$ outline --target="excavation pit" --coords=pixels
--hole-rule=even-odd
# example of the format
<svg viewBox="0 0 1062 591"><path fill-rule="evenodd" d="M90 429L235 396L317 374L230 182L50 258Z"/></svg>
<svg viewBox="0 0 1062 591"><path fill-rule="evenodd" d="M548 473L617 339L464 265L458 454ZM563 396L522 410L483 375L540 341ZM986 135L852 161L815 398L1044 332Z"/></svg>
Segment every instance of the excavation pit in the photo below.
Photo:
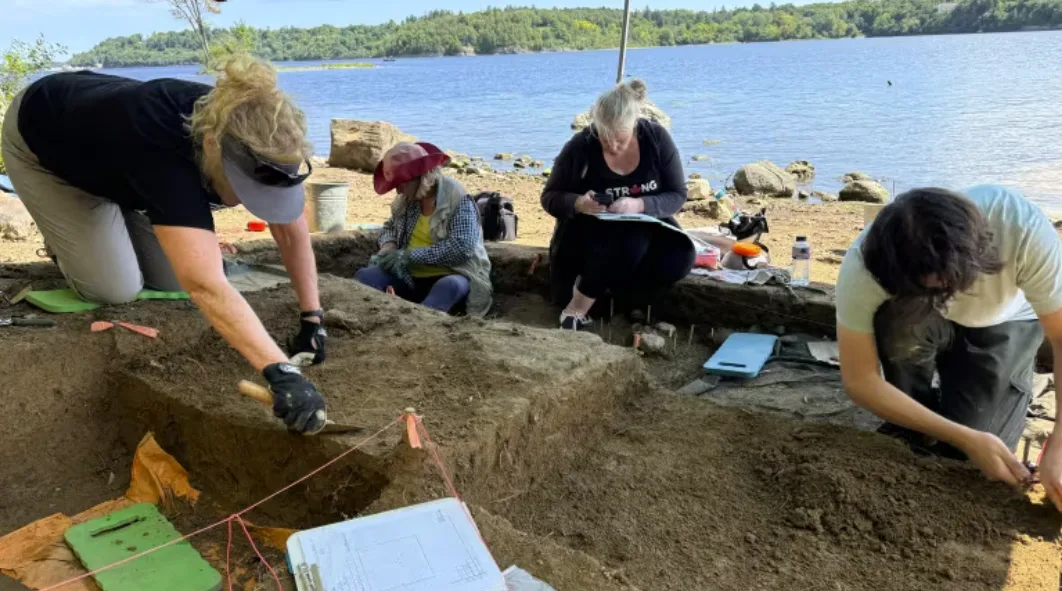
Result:
<svg viewBox="0 0 1062 591"><path fill-rule="evenodd" d="M683 302L657 313L686 330L692 319L699 327L694 343L668 359L642 359L619 338L624 326L617 320L613 345L597 334L570 334L548 328L557 314L544 300L541 266L530 272L534 251L508 246L495 251L500 317L484 321L439 315L345 280L367 257L372 245L360 236L319 243L324 306L344 312L344 321L329 325L328 362L307 372L327 396L334 420L365 426L369 435L398 418L404 407L415 406L502 567L515 562L562 590L841 589L1055 590L1059 582L1058 516L1036 492L1030 497L984 481L968 467L952 462L917 458L892 440L846 427L715 404L670 393L688 379L711 351L712 313ZM252 504L357 444L364 436L301 437L286 433L267 410L237 393L236 382L256 376L186 302L147 302L61 319L56 330L11 329L0 333L7 366L3 395L11 410L0 418L7 443L0 452L0 534L56 512L74 514L123 492L133 448L147 430L186 467L205 498L191 515L178 515L176 521L191 528ZM304 528L443 496L447 487L429 455L403 445L400 428L391 428L328 470L247 515L255 525ZM296 307L289 290L281 288L248 296L272 335L282 341L296 328ZM158 341L127 332L89 333L94 319L118 319L159 328ZM265 264L273 254L261 247L245 253L246 259ZM199 547L211 560L220 541L209 536ZM260 567L246 567L248 577L265 574ZM266 556L281 565L275 549Z"/></svg>

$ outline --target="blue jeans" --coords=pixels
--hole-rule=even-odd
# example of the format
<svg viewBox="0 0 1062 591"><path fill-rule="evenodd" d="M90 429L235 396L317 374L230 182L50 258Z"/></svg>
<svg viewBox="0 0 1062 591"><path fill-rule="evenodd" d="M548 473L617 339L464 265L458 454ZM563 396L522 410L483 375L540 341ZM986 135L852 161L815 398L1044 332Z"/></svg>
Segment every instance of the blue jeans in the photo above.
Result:
<svg viewBox="0 0 1062 591"><path fill-rule="evenodd" d="M397 295L408 301L419 303L429 308L448 313L468 295L470 288L469 280L464 276L456 274L427 278L414 278L414 288L409 287L405 282L391 275L379 267L371 266L357 270L355 277L357 281L381 291L386 291L387 287L392 287Z"/></svg>

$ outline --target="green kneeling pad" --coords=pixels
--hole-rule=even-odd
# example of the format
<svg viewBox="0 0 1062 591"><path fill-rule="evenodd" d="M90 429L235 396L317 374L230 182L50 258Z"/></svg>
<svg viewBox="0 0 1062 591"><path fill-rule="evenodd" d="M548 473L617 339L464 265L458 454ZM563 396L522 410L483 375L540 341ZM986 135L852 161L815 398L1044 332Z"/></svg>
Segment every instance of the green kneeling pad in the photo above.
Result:
<svg viewBox="0 0 1062 591"><path fill-rule="evenodd" d="M85 301L72 289L68 289L37 291L32 291L26 295L25 300L37 307L48 312L58 314L84 312L94 310L101 307L101 304ZM189 299L188 293L181 291L170 292L150 290L143 290L136 295L136 300L185 300Z"/></svg>
<svg viewBox="0 0 1062 591"><path fill-rule="evenodd" d="M143 502L71 528L64 535L66 542L88 570L93 571L132 557L180 538L180 534L153 504ZM208 564L187 541L182 541L93 576L102 591L219 591L222 586L222 578L219 572Z"/></svg>

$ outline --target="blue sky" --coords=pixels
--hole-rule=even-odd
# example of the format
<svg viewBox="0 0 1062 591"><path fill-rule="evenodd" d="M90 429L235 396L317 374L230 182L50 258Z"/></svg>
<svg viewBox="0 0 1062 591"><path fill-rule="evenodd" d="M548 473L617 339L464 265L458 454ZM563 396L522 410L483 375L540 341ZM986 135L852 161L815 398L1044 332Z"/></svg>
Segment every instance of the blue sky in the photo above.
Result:
<svg viewBox="0 0 1062 591"><path fill-rule="evenodd" d="M0 0L0 50L5 49L13 39L28 41L42 34L50 41L62 43L73 52L85 50L106 37L180 29L185 27L171 16L165 3L158 0ZM401 2L380 2L373 0L228 0L221 15L214 18L215 25L225 26L241 20L255 27L313 26L327 23L341 26L351 24L374 24L421 14L434 9L474 11L491 6L533 4L542 7L610 6L622 9L623 0L545 0L521 2L517 0L408 0ZM634 0L633 5L639 8L650 6L657 9L678 8L710 9L714 6L748 4L752 2L737 0Z"/></svg>

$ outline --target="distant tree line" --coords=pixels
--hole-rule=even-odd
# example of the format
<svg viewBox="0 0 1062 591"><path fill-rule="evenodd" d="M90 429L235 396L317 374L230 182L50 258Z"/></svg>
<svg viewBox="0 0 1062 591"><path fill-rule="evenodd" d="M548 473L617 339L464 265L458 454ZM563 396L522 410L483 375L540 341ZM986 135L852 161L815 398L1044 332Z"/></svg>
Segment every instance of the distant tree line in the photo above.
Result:
<svg viewBox="0 0 1062 591"><path fill-rule="evenodd" d="M641 10L632 15L630 42L632 46L660 46L830 38L1012 31L1062 27L1062 0L966 0L945 3L934 0L850 0L841 2L794 6L790 4L712 11L670 10ZM621 32L622 11L614 9L541 9L512 7L471 13L436 11L398 23L339 27L328 25L311 28L254 29L246 26L210 30L211 42L225 44L235 35L258 56L275 61L423 55L459 55L594 49L617 47ZM121 66L190 64L199 62L203 47L191 30L111 38L72 58L71 63L77 66Z"/></svg>

